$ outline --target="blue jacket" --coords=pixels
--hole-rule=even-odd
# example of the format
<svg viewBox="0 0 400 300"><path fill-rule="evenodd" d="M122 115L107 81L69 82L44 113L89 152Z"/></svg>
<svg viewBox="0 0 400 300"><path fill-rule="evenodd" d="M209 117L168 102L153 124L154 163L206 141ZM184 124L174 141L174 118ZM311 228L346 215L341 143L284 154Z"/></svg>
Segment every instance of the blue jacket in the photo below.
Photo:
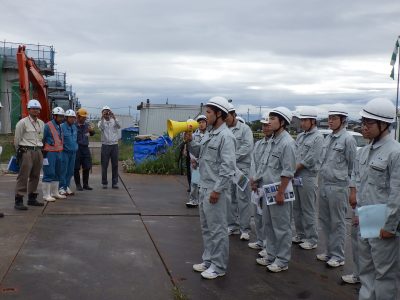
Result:
<svg viewBox="0 0 400 300"><path fill-rule="evenodd" d="M66 122L64 122L61 126L64 136L64 151L68 152L72 152L77 151L78 147L77 138L77 128L75 124L70 125Z"/></svg>
<svg viewBox="0 0 400 300"><path fill-rule="evenodd" d="M87 137L94 135L94 132L92 133L89 132L89 124L87 123L85 123L81 125L78 123L76 123L77 131L77 142L79 146L88 146L89 144L89 138Z"/></svg>
<svg viewBox="0 0 400 300"><path fill-rule="evenodd" d="M54 139L53 139L51 131L48 125L46 123L44 127L43 140L44 144L53 145L54 145ZM63 135L62 131L61 126L56 123L53 118L52 122L56 129L59 135L59 136L61 140Z"/></svg>

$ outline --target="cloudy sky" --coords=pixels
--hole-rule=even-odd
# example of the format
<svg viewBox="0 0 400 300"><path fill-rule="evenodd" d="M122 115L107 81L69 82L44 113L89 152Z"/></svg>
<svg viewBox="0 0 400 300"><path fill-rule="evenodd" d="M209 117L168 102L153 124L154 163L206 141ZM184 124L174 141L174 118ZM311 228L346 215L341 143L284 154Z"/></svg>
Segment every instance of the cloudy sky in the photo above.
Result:
<svg viewBox="0 0 400 300"><path fill-rule="evenodd" d="M265 0L193 1L177 0L51 1L47 0L33 1L5 1L1 4L0 39L7 41L53 45L56 50L57 71L67 72L67 79L77 93L83 105L90 107L93 113L97 112L96 108L106 104L116 108L117 113L127 112L127 106L135 106L148 98L154 103L173 103L198 104L215 95L230 97L241 113L259 114L271 107L284 105L293 110L305 105L319 106L322 115L330 105L340 103L346 104L354 117L362 104L375 97L387 97L395 101L397 83L389 78L390 70L389 62L396 38L400 33L400 1L342 0L333 1L311 0Z"/></svg>

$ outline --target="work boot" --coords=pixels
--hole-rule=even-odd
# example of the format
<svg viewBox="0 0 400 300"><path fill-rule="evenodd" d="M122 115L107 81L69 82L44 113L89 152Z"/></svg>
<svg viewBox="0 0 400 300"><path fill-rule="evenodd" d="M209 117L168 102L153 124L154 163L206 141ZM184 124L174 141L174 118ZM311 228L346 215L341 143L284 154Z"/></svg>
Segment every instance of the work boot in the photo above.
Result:
<svg viewBox="0 0 400 300"><path fill-rule="evenodd" d="M90 187L88 183L89 177L89 172L90 170L88 169L84 169L82 173L83 173L83 189L86 190L92 190L94 189Z"/></svg>
<svg viewBox="0 0 400 300"><path fill-rule="evenodd" d="M23 204L23 196L19 195L15 195L15 204L14 208L17 210L25 210L29 209Z"/></svg>
<svg viewBox="0 0 400 300"><path fill-rule="evenodd" d="M74 173L74 179L76 186L76 190L80 191L84 191L83 190L81 183L79 170L75 170Z"/></svg>
<svg viewBox="0 0 400 300"><path fill-rule="evenodd" d="M42 182L43 199L48 202L54 202L56 199L51 196L51 182Z"/></svg>
<svg viewBox="0 0 400 300"><path fill-rule="evenodd" d="M3 218L4 217L4 213L0 212L0 218Z"/></svg>
<svg viewBox="0 0 400 300"><path fill-rule="evenodd" d="M33 206L44 206L44 204L40 202L37 201L37 199L38 193L32 193L28 194L28 205Z"/></svg>
<svg viewBox="0 0 400 300"><path fill-rule="evenodd" d="M59 186L59 182L57 181L52 181L51 184L51 195L53 198L60 199L64 199L67 197L64 195L59 194L59 189L58 191Z"/></svg>

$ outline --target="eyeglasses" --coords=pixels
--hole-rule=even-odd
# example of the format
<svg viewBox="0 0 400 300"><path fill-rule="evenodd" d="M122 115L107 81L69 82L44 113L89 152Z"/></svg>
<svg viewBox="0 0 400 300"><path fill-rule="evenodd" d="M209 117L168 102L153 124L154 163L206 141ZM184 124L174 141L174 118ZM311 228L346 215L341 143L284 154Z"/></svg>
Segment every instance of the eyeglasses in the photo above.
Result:
<svg viewBox="0 0 400 300"><path fill-rule="evenodd" d="M376 120L368 119L362 119L361 122L362 126L366 126L369 127L375 124L377 124L377 121Z"/></svg>

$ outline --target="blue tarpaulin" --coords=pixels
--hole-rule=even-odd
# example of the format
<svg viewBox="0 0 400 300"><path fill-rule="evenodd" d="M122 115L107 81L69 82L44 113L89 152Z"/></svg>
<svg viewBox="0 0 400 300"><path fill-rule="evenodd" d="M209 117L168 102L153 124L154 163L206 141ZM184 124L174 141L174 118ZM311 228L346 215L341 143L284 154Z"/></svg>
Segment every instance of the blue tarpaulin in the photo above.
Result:
<svg viewBox="0 0 400 300"><path fill-rule="evenodd" d="M135 141L133 145L134 149L134 160L136 164L140 164L142 162L146 159L155 159L158 154L165 153L168 147L172 146L172 140L167 136L161 136L155 140L151 140L151 139L139 141Z"/></svg>

